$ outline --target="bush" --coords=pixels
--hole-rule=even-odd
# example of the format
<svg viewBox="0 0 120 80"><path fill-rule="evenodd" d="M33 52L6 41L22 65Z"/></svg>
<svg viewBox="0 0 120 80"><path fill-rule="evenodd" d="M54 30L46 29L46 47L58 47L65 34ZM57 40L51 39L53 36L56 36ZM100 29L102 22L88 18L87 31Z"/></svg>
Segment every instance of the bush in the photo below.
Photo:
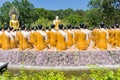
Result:
<svg viewBox="0 0 120 80"><path fill-rule="evenodd" d="M66 77L64 72L51 70L52 71L42 71L38 72L30 71L29 73L23 70L22 70L18 72L16 73L18 74L12 74L12 73L8 71L4 72L1 76L0 74L0 80L120 80L120 69L119 69L116 71L111 70L104 68L91 68L90 73L84 73L78 76L70 75L69 74L69 78L67 75Z"/></svg>

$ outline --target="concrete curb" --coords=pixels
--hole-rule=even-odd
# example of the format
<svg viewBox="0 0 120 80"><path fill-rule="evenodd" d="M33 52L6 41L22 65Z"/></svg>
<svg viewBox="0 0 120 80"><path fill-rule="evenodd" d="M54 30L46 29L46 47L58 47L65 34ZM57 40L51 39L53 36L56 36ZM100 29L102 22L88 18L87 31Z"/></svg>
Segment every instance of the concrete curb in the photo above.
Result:
<svg viewBox="0 0 120 80"><path fill-rule="evenodd" d="M94 67L90 66L36 66L22 65L8 65L8 69L13 69L17 70L15 69L20 70L20 69L29 70L59 70L66 71L79 70L91 70L89 69L95 67L93 66ZM96 65L97 68L103 68L114 69L112 70L116 69L119 69L120 67L120 65Z"/></svg>

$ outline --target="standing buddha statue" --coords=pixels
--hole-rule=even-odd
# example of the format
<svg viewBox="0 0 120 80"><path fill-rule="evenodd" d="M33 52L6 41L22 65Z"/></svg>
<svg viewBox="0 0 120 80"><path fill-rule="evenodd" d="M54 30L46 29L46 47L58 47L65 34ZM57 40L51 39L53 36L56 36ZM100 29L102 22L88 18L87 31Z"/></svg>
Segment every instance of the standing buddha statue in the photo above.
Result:
<svg viewBox="0 0 120 80"><path fill-rule="evenodd" d="M59 16L56 16L55 20L53 22L54 26L55 24L55 29L58 30L59 28L58 27L61 22L61 20L59 20Z"/></svg>

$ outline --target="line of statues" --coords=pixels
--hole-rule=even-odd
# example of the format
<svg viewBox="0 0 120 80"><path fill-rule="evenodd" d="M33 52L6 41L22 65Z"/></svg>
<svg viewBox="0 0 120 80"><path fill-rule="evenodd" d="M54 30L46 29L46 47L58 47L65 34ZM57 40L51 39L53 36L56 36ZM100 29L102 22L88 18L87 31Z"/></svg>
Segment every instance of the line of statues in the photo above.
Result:
<svg viewBox="0 0 120 80"><path fill-rule="evenodd" d="M96 27L92 30L88 30L86 26L82 23L80 25L75 27L71 25L67 25L67 27L65 27L61 24L57 27L60 29L56 30L55 29L55 25L53 24L49 27L45 27L47 28L43 30L43 26L41 25L36 26L38 27L32 27L30 30L25 27L26 26L21 26L20 29L16 29L6 26L4 28L0 28L0 47L2 50L17 49L24 50L28 49L41 50L51 50L55 51L72 50L81 50L94 49L105 50L109 48L109 47L119 49L120 47L120 28L119 30L120 25L118 24L115 25L110 27L105 27L104 23L102 23L97 27Z"/></svg>

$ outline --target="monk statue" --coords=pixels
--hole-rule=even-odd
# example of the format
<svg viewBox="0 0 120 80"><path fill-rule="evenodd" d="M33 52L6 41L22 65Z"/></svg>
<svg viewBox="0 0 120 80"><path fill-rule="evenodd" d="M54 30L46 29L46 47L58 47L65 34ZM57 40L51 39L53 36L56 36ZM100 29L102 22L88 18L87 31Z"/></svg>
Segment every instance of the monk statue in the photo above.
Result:
<svg viewBox="0 0 120 80"><path fill-rule="evenodd" d="M14 7L10 10L9 15L10 19L10 23L9 26L15 29L18 29L19 27L19 21L18 20L19 14L16 8Z"/></svg>
<svg viewBox="0 0 120 80"><path fill-rule="evenodd" d="M58 27L61 22L61 20L59 20L59 16L56 16L55 20L53 22L54 26L55 24L55 29L58 30L59 28Z"/></svg>

